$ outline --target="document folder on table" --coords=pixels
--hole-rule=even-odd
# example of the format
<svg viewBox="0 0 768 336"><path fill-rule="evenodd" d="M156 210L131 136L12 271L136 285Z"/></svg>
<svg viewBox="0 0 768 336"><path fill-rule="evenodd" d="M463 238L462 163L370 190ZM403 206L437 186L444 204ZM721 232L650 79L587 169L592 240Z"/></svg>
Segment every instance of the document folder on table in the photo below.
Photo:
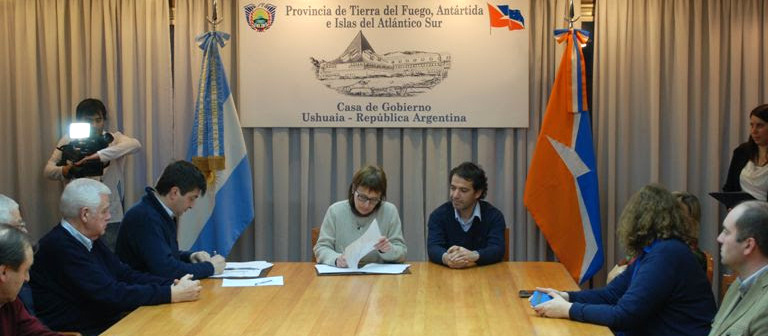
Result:
<svg viewBox="0 0 768 336"><path fill-rule="evenodd" d="M716 199L721 203L725 205L727 209L733 208L737 205L745 201L754 200L756 199L748 193L741 191L734 192L712 192L708 194Z"/></svg>
<svg viewBox="0 0 768 336"><path fill-rule="evenodd" d="M320 264L316 264L315 267L318 275L352 275L375 274L403 274L408 273L409 264L383 264L371 263L357 269L347 268L340 268L332 266Z"/></svg>

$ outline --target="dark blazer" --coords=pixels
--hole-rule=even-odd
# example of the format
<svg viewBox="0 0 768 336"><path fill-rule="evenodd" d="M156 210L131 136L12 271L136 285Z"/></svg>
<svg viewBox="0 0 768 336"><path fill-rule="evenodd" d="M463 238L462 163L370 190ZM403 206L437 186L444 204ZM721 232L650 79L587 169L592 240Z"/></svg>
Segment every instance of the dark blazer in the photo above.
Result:
<svg viewBox="0 0 768 336"><path fill-rule="evenodd" d="M725 185L723 187L723 191L742 191L742 188L740 184L740 175L742 170L750 159L748 149L748 143L746 142L741 144L736 148L734 149L729 167L728 173Z"/></svg>

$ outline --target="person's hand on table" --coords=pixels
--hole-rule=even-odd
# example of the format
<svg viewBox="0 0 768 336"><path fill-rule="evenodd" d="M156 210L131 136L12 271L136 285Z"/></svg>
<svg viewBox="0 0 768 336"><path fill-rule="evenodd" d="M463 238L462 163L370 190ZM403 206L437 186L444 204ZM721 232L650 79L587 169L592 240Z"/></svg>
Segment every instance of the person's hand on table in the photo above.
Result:
<svg viewBox="0 0 768 336"><path fill-rule="evenodd" d="M475 251L471 251L463 247L454 245L449 248L443 255L442 260L445 265L452 268L463 268L475 266L476 262L479 258L479 254Z"/></svg>
<svg viewBox="0 0 768 336"><path fill-rule="evenodd" d="M211 257L209 253L205 251L197 251L199 252L195 252L190 255L190 259L192 263L196 263L210 261Z"/></svg>
<svg viewBox="0 0 768 336"><path fill-rule="evenodd" d="M210 258L209 262L214 266L214 274L219 274L223 273L224 270L226 265L226 261L224 257L220 255L214 255L214 256Z"/></svg>
<svg viewBox="0 0 768 336"><path fill-rule="evenodd" d="M187 274L180 279L176 279L171 287L171 302L193 301L198 299L202 288L198 280L192 280L192 274Z"/></svg>
<svg viewBox="0 0 768 336"><path fill-rule="evenodd" d="M556 296L562 297L565 301L569 301L569 295L567 292L563 291L559 291L551 288L541 287L536 287L535 291L536 290L547 294L554 298Z"/></svg>
<svg viewBox="0 0 768 336"><path fill-rule="evenodd" d="M551 296L553 299L535 306L533 308L539 316L554 318L570 318L569 311L573 304L567 301L568 293L548 288L536 288L537 291L543 292Z"/></svg>
<svg viewBox="0 0 768 336"><path fill-rule="evenodd" d="M335 262L337 268L338 267L342 268L346 268L348 267L347 262L344 256L345 255L342 255L338 257Z"/></svg>

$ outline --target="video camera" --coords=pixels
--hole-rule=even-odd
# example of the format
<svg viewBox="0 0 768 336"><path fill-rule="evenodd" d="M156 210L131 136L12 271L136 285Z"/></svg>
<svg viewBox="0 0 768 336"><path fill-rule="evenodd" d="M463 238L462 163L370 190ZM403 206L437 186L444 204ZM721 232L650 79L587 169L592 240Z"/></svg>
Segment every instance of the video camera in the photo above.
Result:
<svg viewBox="0 0 768 336"><path fill-rule="evenodd" d="M108 146L114 139L110 133L106 132L102 134L93 134L89 123L74 123L70 125L70 143L57 148L62 151L62 158L57 162L57 166L73 165L69 170L67 178L77 178L103 175L103 170L109 163L103 164L100 159L88 160L78 165L74 164Z"/></svg>

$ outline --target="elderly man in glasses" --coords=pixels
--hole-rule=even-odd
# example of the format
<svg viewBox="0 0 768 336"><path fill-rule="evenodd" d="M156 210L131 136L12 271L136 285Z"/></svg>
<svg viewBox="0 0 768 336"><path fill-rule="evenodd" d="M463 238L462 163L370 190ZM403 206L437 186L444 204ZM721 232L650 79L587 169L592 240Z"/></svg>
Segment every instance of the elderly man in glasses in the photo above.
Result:
<svg viewBox="0 0 768 336"><path fill-rule="evenodd" d="M430 261L453 268L462 268L495 263L503 259L505 248L504 231L506 226L503 214L491 204L482 200L487 194L488 183L485 173L479 166L470 162L464 162L450 171L450 200L437 208L431 213L428 223L428 253Z"/></svg>
<svg viewBox="0 0 768 336"><path fill-rule="evenodd" d="M404 262L407 250L402 233L402 226L396 206L384 200L386 196L387 184L385 172L379 167L368 165L357 171L354 175L348 191L348 199L334 203L327 211L324 218L317 243L313 249L317 262L344 268L349 267L343 253L346 247L363 235L375 219L380 229L382 235L375 246L375 250L360 259L360 263Z"/></svg>

